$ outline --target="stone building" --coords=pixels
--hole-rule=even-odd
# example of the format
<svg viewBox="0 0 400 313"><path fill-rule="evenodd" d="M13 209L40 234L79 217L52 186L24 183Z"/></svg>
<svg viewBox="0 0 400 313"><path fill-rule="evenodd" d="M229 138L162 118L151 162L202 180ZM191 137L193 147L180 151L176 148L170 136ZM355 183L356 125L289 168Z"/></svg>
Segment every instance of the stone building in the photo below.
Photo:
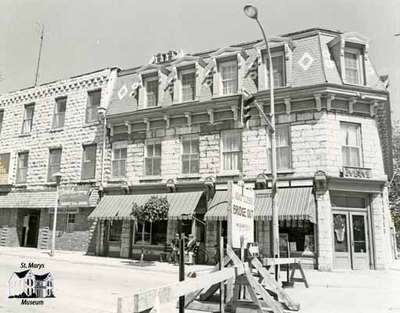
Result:
<svg viewBox="0 0 400 313"><path fill-rule="evenodd" d="M227 197L227 181L243 180L247 186L256 188L255 237L264 255L271 256L270 141L266 127L255 107L247 126L242 124L241 89L254 93L266 112L270 109L265 45L261 40L198 53L190 54L174 51L155 55L149 64L119 71L111 102L107 111L107 126L111 131L106 143L104 197L89 218L97 222L95 254L132 257L144 250L147 255L159 256L181 226L184 232L191 233L205 250L205 258L211 260L215 252L218 227L226 235ZM362 268L385 269L392 259L390 244L390 217L388 209L387 181L392 172L391 153L389 96L370 59L368 40L363 35L322 29L308 29L271 39L275 95L279 191L278 198L282 254L304 258L304 262L323 270L338 268L358 269ZM138 225L131 216L133 203L144 204L153 196L166 197L170 204L168 220Z"/></svg>
<svg viewBox="0 0 400 313"><path fill-rule="evenodd" d="M97 203L102 179L102 158L104 131L104 120L99 113L107 107L116 75L115 70L105 69L94 72L4 94L0 96L0 246L35 247L46 249L50 247L51 243L54 208L58 197L59 207L57 216L56 249L77 250L87 251L92 224L86 219ZM61 180L57 185L57 173L61 174Z"/></svg>

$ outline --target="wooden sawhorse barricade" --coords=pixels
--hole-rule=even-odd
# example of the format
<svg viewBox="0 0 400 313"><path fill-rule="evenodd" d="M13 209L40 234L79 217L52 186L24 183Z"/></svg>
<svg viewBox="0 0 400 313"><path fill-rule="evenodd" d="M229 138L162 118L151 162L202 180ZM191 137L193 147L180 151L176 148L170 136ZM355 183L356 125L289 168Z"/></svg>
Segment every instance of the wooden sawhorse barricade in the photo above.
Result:
<svg viewBox="0 0 400 313"><path fill-rule="evenodd" d="M208 273L204 276L189 278L183 281L152 289L140 291L129 297L122 297L118 298L117 313L129 313L154 312L163 313L163 305L175 303L179 297L185 296L185 307L190 309L192 304L197 304L197 310L203 301L208 299L219 290L225 296L220 297L220 308L219 312L225 312L225 308L229 308L232 313L235 313L237 308L244 302L240 300L240 290L245 288L250 296L250 300L246 303L252 303L255 311L261 313L265 310L271 311L274 313L283 313L288 311L298 311L300 307L298 303L294 302L284 290L280 286L262 264L256 257L250 259L248 263L244 263L239 259L231 248L227 246L227 254L224 259L224 266L221 270L217 265L212 272Z"/></svg>
<svg viewBox="0 0 400 313"><path fill-rule="evenodd" d="M273 258L263 258L263 266L270 269L270 270L274 269L276 265L285 265L287 273L287 284L290 284L295 282L299 282L304 283L305 287L309 289L309 286L303 269L301 263L300 259L296 258L281 258L277 259ZM294 277L295 275L296 270L299 270L301 277ZM290 272L290 277L289 274L289 270Z"/></svg>

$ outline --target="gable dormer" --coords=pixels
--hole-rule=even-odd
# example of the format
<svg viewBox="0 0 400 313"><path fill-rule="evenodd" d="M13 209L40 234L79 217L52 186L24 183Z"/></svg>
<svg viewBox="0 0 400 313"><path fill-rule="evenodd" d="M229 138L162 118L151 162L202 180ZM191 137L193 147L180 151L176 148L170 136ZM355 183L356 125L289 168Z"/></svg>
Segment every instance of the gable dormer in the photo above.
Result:
<svg viewBox="0 0 400 313"><path fill-rule="evenodd" d="M353 85L365 86L370 84L368 77L367 65L368 59L368 39L362 35L355 32L349 32L347 33L341 34L328 43L328 47L330 48L331 54L335 62L343 83Z"/></svg>
<svg viewBox="0 0 400 313"><path fill-rule="evenodd" d="M242 87L243 71L243 65L248 56L244 49L240 47L224 47L210 54L210 58L214 68L213 83L213 96L224 96L237 94Z"/></svg>
<svg viewBox="0 0 400 313"><path fill-rule="evenodd" d="M290 86L292 73L291 73L294 45L292 41L288 38L280 37L273 37L268 40L272 60L274 81L274 88L281 88ZM254 46L258 54L258 82L259 90L269 89L268 55L265 43L262 41Z"/></svg>

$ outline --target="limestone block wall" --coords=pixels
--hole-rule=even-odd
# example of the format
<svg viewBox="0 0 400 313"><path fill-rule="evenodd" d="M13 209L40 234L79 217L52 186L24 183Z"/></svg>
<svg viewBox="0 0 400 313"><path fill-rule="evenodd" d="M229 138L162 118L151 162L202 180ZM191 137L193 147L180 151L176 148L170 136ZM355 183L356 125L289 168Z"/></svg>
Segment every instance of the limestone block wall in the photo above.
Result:
<svg viewBox="0 0 400 313"><path fill-rule="evenodd" d="M20 245L16 227L17 221L17 210L15 209L1 209L0 212L0 234L4 234L4 237L1 242L6 246L17 247Z"/></svg>
<svg viewBox="0 0 400 313"><path fill-rule="evenodd" d="M4 109L4 117L0 139L0 153L11 153L9 183L15 185L16 167L18 152L29 151L29 157L27 185L47 184L49 149L56 147L62 148L62 158L61 162L62 174L62 183L75 183L81 181L81 173L83 144L97 143L96 178L100 179L101 161L101 153L103 133L103 128L100 122L86 123L86 111L89 91L101 89L101 102L100 106L107 107L111 90L109 85L110 69L89 74L40 86L6 94L0 96L0 109ZM56 98L67 96L65 123L62 129L52 129L53 117L56 102ZM32 129L29 134L21 134L25 105L34 103L34 111Z"/></svg>
<svg viewBox="0 0 400 313"><path fill-rule="evenodd" d="M333 269L333 249L332 226L332 216L330 196L328 191L323 194L316 194L317 206L317 220L318 230L317 234L318 256L318 269L321 270L329 271Z"/></svg>

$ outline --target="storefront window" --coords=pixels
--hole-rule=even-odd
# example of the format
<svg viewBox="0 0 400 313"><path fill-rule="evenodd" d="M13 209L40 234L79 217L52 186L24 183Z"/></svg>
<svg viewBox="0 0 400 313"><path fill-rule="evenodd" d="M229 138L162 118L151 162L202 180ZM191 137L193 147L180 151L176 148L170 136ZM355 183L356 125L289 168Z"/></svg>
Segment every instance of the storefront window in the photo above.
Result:
<svg viewBox="0 0 400 313"><path fill-rule="evenodd" d="M164 221L146 222L143 223L139 222L137 223L135 237L135 243L138 244L162 245L166 243L167 231L167 221L162 220Z"/></svg>
<svg viewBox="0 0 400 313"><path fill-rule="evenodd" d="M282 223L279 229L280 237L280 247L281 245L280 253L282 257L295 256L313 256L315 251L314 232L314 224L308 221L298 220L300 221L286 221Z"/></svg>
<svg viewBox="0 0 400 313"><path fill-rule="evenodd" d="M119 241L121 240L122 226L122 221L111 221L110 224L109 241Z"/></svg>

